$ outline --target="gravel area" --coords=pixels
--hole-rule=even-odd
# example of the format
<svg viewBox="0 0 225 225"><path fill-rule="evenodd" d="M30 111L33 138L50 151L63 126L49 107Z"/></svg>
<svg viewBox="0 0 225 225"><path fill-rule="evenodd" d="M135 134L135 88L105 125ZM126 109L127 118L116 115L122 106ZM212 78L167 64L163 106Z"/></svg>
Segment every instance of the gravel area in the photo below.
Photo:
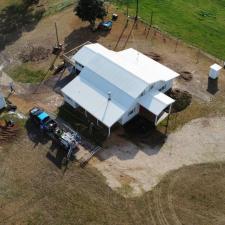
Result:
<svg viewBox="0 0 225 225"><path fill-rule="evenodd" d="M122 185L129 185L133 190L133 195L138 195L153 188L161 179L165 174L172 170L174 170L186 165L220 161L225 160L225 117L220 118L202 118L194 120L187 124L179 130L169 136L164 145L152 148L148 146L137 146L122 138L114 135L109 141L108 146L112 145L99 154L101 161L95 160L91 163L106 177L108 185L115 190L124 186Z"/></svg>

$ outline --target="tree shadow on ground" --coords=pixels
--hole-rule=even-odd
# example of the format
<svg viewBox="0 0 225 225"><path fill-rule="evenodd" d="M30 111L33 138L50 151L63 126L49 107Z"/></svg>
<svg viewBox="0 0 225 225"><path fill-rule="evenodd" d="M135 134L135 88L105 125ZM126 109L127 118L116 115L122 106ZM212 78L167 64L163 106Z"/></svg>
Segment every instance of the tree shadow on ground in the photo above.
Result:
<svg viewBox="0 0 225 225"><path fill-rule="evenodd" d="M7 45L12 43L19 39L24 31L28 32L29 31L33 30L42 17L45 11L44 8L38 8L34 6L33 1L29 1L25 0L20 4L14 4L9 6L5 8L0 11L0 50L3 50Z"/></svg>
<svg viewBox="0 0 225 225"><path fill-rule="evenodd" d="M109 32L105 31L93 31L91 28L91 26L86 26L75 30L72 32L66 37L64 41L65 45L65 52L69 51L74 48L88 41L95 43L100 37L104 37L108 35Z"/></svg>

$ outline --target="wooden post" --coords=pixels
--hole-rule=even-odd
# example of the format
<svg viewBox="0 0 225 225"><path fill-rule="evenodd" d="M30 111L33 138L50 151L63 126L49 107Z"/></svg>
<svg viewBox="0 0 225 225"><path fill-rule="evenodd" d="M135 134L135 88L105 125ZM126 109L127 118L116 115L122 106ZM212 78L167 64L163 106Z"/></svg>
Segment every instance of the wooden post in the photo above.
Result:
<svg viewBox="0 0 225 225"><path fill-rule="evenodd" d="M155 119L155 127L157 124L158 116L156 114Z"/></svg>
<svg viewBox="0 0 225 225"><path fill-rule="evenodd" d="M112 128L108 127L108 138L111 134L111 129Z"/></svg>
<svg viewBox="0 0 225 225"><path fill-rule="evenodd" d="M167 118L167 122L165 131L165 135L167 135L169 123L169 119L171 112L172 108L172 104L171 103L169 110L169 114Z"/></svg>
<svg viewBox="0 0 225 225"><path fill-rule="evenodd" d="M199 62L200 52L200 48L197 53L196 64L200 63Z"/></svg>
<svg viewBox="0 0 225 225"><path fill-rule="evenodd" d="M147 38L150 32L152 26L153 18L153 12L152 10L151 15L150 23L147 33L146 38Z"/></svg>
<svg viewBox="0 0 225 225"><path fill-rule="evenodd" d="M55 23L55 29L57 42L57 46L59 46L59 42L58 31L56 21Z"/></svg>
<svg viewBox="0 0 225 225"><path fill-rule="evenodd" d="M126 12L127 20L125 25L125 29L128 25L128 21L129 13L128 5L128 2L127 0L127 5Z"/></svg>
<svg viewBox="0 0 225 225"><path fill-rule="evenodd" d="M179 39L176 40L175 51L174 52L178 51L177 50Z"/></svg>
<svg viewBox="0 0 225 225"><path fill-rule="evenodd" d="M139 0L136 0L136 12L135 21L137 21L139 12Z"/></svg>

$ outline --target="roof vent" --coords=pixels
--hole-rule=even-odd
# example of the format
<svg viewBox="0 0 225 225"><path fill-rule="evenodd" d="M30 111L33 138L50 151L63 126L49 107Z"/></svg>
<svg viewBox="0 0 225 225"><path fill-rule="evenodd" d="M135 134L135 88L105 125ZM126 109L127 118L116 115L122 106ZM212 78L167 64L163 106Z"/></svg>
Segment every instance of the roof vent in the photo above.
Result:
<svg viewBox="0 0 225 225"><path fill-rule="evenodd" d="M111 92L109 90L108 95L108 101L112 100L111 99Z"/></svg>

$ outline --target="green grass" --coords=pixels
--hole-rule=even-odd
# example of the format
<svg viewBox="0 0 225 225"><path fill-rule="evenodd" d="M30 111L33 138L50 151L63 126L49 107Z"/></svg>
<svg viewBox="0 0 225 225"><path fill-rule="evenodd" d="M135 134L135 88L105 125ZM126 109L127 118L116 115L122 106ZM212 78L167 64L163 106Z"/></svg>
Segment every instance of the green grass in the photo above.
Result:
<svg viewBox="0 0 225 225"><path fill-rule="evenodd" d="M38 69L34 69L28 65L27 64L23 64L19 66L17 66L9 70L8 73L12 78L13 80L24 83L38 83L43 79L45 72L45 71Z"/></svg>
<svg viewBox="0 0 225 225"><path fill-rule="evenodd" d="M225 59L225 12L225 0L171 0L139 0L140 7L139 12L139 16L147 22L150 22L151 13L153 10L153 24L158 26L160 29L169 33L176 37L181 39L221 59ZM130 3L130 14L135 15L135 0L128 0ZM126 0L113 0L120 8L124 8Z"/></svg>
<svg viewBox="0 0 225 225"><path fill-rule="evenodd" d="M64 0L58 1L54 0L50 0L49 2L48 0L48 6L47 10L44 15L47 16L54 14L63 10L68 7L75 4L73 3L76 1L72 0Z"/></svg>

